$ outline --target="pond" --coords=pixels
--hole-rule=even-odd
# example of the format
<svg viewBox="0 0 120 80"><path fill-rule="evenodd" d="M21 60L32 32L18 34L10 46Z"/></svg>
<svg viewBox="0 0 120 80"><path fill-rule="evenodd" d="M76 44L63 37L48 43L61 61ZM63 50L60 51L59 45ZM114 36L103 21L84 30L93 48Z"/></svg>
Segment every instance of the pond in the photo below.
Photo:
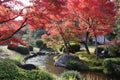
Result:
<svg viewBox="0 0 120 80"><path fill-rule="evenodd" d="M44 67L47 71L52 73L58 76L65 71L66 71L68 70L60 67L55 67L54 64L53 56L43 55L45 56L38 56L31 58L26 61L26 64L33 64L37 65L41 67ZM102 73L94 72L86 71L88 72L80 72L81 76L82 74L83 80L120 80L120 79L113 77L107 76Z"/></svg>

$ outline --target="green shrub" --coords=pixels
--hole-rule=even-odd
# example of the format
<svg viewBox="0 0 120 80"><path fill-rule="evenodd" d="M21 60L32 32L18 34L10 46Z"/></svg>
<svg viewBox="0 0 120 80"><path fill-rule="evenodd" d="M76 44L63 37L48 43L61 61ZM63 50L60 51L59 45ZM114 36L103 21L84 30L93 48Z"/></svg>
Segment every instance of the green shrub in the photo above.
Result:
<svg viewBox="0 0 120 80"><path fill-rule="evenodd" d="M15 63L10 60L1 60L0 63L0 80L14 80L16 76L19 76L18 70L16 65L14 64Z"/></svg>
<svg viewBox="0 0 120 80"><path fill-rule="evenodd" d="M109 59L105 59L103 63L103 68L104 68L103 72L106 74L111 75L120 75L120 58L111 58Z"/></svg>
<svg viewBox="0 0 120 80"><path fill-rule="evenodd" d="M110 42L108 46L107 46L109 53L112 57L120 57L120 40L115 39L111 41L111 44Z"/></svg>
<svg viewBox="0 0 120 80"><path fill-rule="evenodd" d="M27 47L23 46L18 46L16 50L18 52L24 55L29 54L29 49Z"/></svg>
<svg viewBox="0 0 120 80"><path fill-rule="evenodd" d="M109 55L117 57L118 56L120 56L120 52L118 51L120 51L118 47L115 45L111 45L108 47Z"/></svg>
<svg viewBox="0 0 120 80"><path fill-rule="evenodd" d="M33 51L33 46L30 45L29 47L29 51Z"/></svg>
<svg viewBox="0 0 120 80"><path fill-rule="evenodd" d="M28 70L24 70L16 66L18 65L15 65L19 63L13 60L6 59L4 60L0 60L0 80L54 80L54 79L53 75L44 71L40 70L30 70L32 71Z"/></svg>
<svg viewBox="0 0 120 80"><path fill-rule="evenodd" d="M69 52L74 53L80 51L80 45L78 44L74 44L70 45L69 49L68 47L69 51Z"/></svg>
<svg viewBox="0 0 120 80"><path fill-rule="evenodd" d="M31 71L27 71L27 74L28 78L27 76L28 80L54 80L53 76L51 74L44 71L33 70Z"/></svg>
<svg viewBox="0 0 120 80"><path fill-rule="evenodd" d="M70 60L66 62L66 66L68 66L66 68L71 70L75 70L82 71L83 69L83 71L88 69L88 68L84 62L80 61L80 62L74 60Z"/></svg>
<svg viewBox="0 0 120 80"><path fill-rule="evenodd" d="M81 76L80 76L79 72L75 71L68 71L61 74L61 80L81 80Z"/></svg>
<svg viewBox="0 0 120 80"><path fill-rule="evenodd" d="M36 44L38 48L39 47L43 45L44 44L42 40L36 40Z"/></svg>
<svg viewBox="0 0 120 80"><path fill-rule="evenodd" d="M37 47L41 48L42 49L47 49L47 47L45 43L44 44L42 40L37 40L36 43Z"/></svg>
<svg viewBox="0 0 120 80"><path fill-rule="evenodd" d="M80 51L80 46L81 45L77 44L73 43L75 44L70 44L70 46L68 48L69 52L74 53ZM58 50L65 52L66 49L64 45Z"/></svg>
<svg viewBox="0 0 120 80"><path fill-rule="evenodd" d="M70 60L66 62L66 65L68 69L73 70L78 70L80 65L79 65L78 61L72 60Z"/></svg>

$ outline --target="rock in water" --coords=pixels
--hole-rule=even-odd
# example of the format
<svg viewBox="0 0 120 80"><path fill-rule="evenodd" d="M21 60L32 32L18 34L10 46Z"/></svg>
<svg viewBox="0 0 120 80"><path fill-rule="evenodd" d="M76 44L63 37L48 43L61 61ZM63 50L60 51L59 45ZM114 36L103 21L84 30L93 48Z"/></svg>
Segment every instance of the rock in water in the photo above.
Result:
<svg viewBox="0 0 120 80"><path fill-rule="evenodd" d="M32 64L26 64L19 66L23 69L28 70L36 69L36 66Z"/></svg>
<svg viewBox="0 0 120 80"><path fill-rule="evenodd" d="M84 64L79 58L78 56L75 56L67 54L64 54L61 56L56 60L55 59L54 65L57 66L67 68L69 67L66 65L67 61L74 60L72 61L77 61L78 63L79 65L80 63L79 70L82 70L86 68Z"/></svg>

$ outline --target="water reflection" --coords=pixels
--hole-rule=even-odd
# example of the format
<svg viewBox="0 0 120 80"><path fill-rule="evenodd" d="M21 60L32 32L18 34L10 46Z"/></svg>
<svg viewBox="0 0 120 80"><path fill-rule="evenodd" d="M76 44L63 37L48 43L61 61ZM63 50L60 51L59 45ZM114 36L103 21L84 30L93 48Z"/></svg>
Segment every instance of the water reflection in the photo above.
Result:
<svg viewBox="0 0 120 80"><path fill-rule="evenodd" d="M44 66L47 71L52 73L58 76L65 71L68 71L66 69L59 67L55 67L54 64L53 56L43 55L45 56L37 56L33 58L28 59L26 62L28 64L34 64L40 66ZM88 71L89 72L80 72L81 76L82 76L83 80L120 80L120 78L112 77L112 79L109 75L109 77L104 75L103 73L92 72Z"/></svg>
<svg viewBox="0 0 120 80"><path fill-rule="evenodd" d="M102 73L92 72L80 72L80 73L82 76L83 80L120 80L120 78L113 77L107 76Z"/></svg>
<svg viewBox="0 0 120 80"><path fill-rule="evenodd" d="M28 64L32 64L42 67L40 66L45 67L46 62L48 57L48 55L44 55L46 56L39 56L33 57L25 61L27 62L24 63Z"/></svg>

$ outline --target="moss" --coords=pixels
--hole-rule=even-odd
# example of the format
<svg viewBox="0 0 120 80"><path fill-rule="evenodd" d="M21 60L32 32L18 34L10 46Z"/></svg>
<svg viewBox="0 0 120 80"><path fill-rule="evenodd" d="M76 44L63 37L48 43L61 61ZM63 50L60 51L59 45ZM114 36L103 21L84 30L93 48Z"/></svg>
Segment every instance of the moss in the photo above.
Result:
<svg viewBox="0 0 120 80"><path fill-rule="evenodd" d="M3 60L0 60L0 80L54 80L54 79L53 75L47 72L40 70L34 70L28 71L30 70L24 70L16 66L19 64L19 63L13 60L7 59Z"/></svg>
<svg viewBox="0 0 120 80"><path fill-rule="evenodd" d="M102 71L103 70L102 63L104 59L105 58L101 59L96 59L96 56L93 54L95 53L93 53L89 55L84 51L80 51L82 52L77 52L76 55L79 56L80 60L84 61L89 68L90 71ZM95 52L93 50L92 48L92 52Z"/></svg>

